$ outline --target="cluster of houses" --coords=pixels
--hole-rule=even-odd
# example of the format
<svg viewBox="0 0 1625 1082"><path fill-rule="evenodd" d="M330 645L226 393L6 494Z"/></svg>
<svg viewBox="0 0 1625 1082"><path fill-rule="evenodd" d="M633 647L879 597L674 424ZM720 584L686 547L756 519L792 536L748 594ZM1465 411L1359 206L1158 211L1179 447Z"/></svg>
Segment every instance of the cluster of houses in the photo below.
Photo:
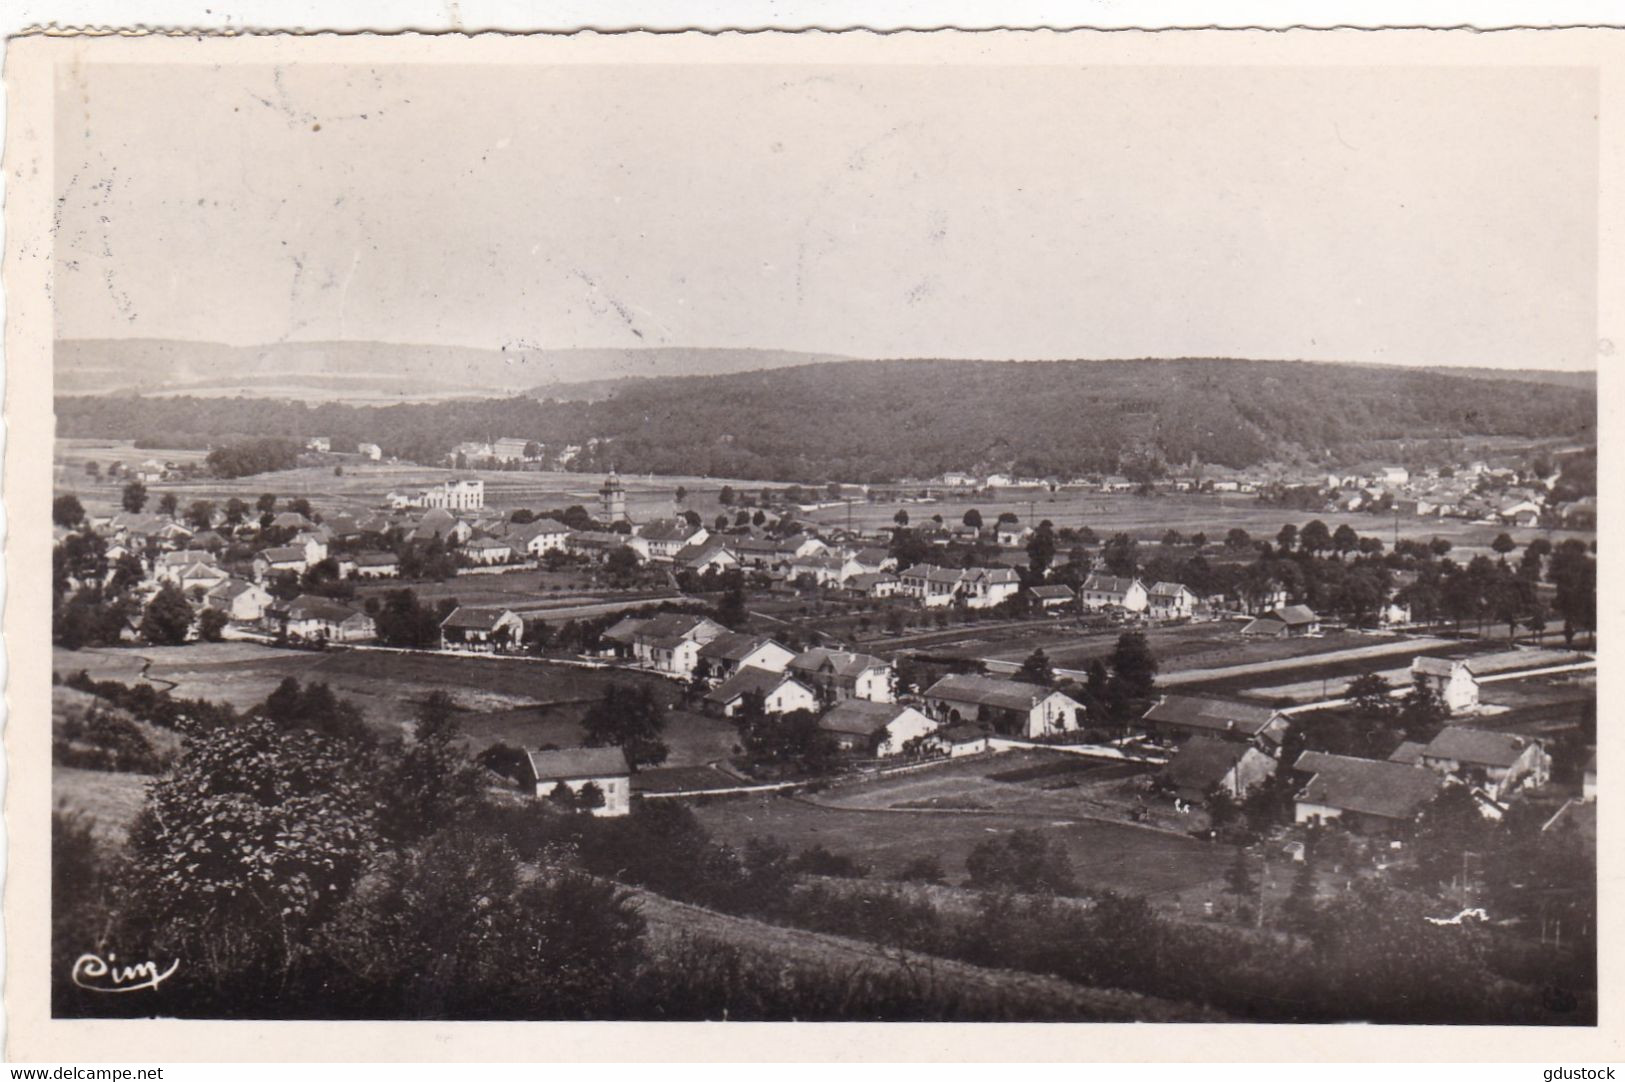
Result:
<svg viewBox="0 0 1625 1082"><path fill-rule="evenodd" d="M1413 660L1412 677L1427 683L1456 720L1427 743L1403 742L1385 761L1309 750L1286 762L1282 750L1293 719L1281 711L1250 703L1188 695L1164 695L1147 711L1142 724L1148 737L1176 749L1160 773L1161 782L1179 798L1198 805L1219 792L1238 802L1268 778L1282 773L1294 781L1295 822L1323 825L1333 820L1360 833L1403 836L1446 784L1466 784L1486 817L1498 820L1518 793L1548 784L1552 759L1539 739L1476 725L1470 716L1478 706L1478 684L1468 660L1422 657Z"/></svg>

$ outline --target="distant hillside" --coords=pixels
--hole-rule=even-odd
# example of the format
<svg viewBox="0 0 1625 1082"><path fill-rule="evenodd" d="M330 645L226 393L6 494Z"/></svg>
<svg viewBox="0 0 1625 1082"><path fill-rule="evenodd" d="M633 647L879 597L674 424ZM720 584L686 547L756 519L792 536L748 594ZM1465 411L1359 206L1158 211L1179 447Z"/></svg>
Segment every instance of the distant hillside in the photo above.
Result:
<svg viewBox="0 0 1625 1082"><path fill-rule="evenodd" d="M725 375L623 380L591 402L542 401L526 396L373 407L224 398L58 397L59 435L104 438L223 440L249 435L331 436L340 445L366 439L403 458L437 462L457 442L517 436L553 445L584 444L578 468L784 480L893 480L982 467L1065 475L1121 469L1127 464L1204 462L1239 467L1265 462L1354 462L1391 452L1398 440L1409 446L1484 437L1558 438L1584 443L1596 440L1596 393L1580 388L1443 374L1411 368L1284 362L1188 359L1030 363L915 360L817 364Z"/></svg>
<svg viewBox="0 0 1625 1082"><path fill-rule="evenodd" d="M353 341L277 343L253 347L159 339L63 339L55 344L54 368L57 394L145 393L150 394L237 395L310 401L371 402L510 394L532 390L543 395L554 385L650 376L726 373L842 359L827 355L770 350L665 348L631 349L494 349Z"/></svg>
<svg viewBox="0 0 1625 1082"><path fill-rule="evenodd" d="M1430 372L1476 379L1494 379L1555 385L1583 389L1595 393L1597 385L1597 371L1567 371L1532 369L1502 369L1479 367L1430 366L1423 369Z"/></svg>

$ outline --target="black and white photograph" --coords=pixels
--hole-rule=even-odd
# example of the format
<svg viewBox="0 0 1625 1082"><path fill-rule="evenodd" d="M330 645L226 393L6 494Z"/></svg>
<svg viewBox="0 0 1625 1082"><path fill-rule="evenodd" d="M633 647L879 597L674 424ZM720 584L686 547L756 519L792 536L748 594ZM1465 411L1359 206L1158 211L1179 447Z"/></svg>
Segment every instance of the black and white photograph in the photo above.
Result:
<svg viewBox="0 0 1625 1082"><path fill-rule="evenodd" d="M414 62L329 44L244 63L220 40L183 52L61 51L51 68L46 265L49 386L31 455L49 495L49 756L49 944L35 947L52 1019L483 1022L1367 1023L1388 1026L1596 1027L1599 1019L1597 784L1599 370L1616 346L1602 335L1600 75L1585 63L1379 62L1355 46L1336 63L1206 62L1184 42L1124 42L1124 63L1019 49L920 63L917 41L873 39L849 62L835 34L822 52L729 61L731 42L556 42L533 62L449 51ZM44 552L47 523L11 513L9 533Z"/></svg>

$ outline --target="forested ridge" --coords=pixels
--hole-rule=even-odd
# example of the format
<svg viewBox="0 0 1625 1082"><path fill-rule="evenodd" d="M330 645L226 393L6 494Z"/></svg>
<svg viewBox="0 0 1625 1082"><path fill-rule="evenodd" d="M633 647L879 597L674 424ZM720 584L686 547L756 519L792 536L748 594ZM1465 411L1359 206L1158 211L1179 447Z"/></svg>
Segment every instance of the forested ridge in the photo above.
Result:
<svg viewBox="0 0 1625 1082"><path fill-rule="evenodd" d="M405 459L438 463L456 443L517 436L557 446L603 441L576 460L580 468L730 476L751 479L885 481L981 467L1060 476L1122 469L1128 462L1201 462L1241 468L1269 461L1354 461L1383 441L1453 439L1490 436L1595 439L1595 390L1394 367L1263 361L1182 359L1066 362L894 361L823 363L725 375L631 379L618 382L611 396L592 403L516 397L383 406L318 405L251 398L76 396L57 398L59 436L139 439L152 446L202 446L246 436L330 436L336 449L368 440Z"/></svg>

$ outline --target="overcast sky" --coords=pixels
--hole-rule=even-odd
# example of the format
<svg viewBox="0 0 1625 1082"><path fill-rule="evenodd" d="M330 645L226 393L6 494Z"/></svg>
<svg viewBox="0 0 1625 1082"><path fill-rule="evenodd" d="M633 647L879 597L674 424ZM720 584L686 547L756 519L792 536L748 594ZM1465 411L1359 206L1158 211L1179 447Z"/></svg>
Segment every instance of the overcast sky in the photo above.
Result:
<svg viewBox="0 0 1625 1082"><path fill-rule="evenodd" d="M99 65L61 76L58 89L58 335L65 337L169 337L249 345L286 340L359 339L498 347L757 346L855 355L1041 358L1213 355L1586 369L1595 366L1597 193L1595 77L1583 69L805 68L236 67Z"/></svg>

